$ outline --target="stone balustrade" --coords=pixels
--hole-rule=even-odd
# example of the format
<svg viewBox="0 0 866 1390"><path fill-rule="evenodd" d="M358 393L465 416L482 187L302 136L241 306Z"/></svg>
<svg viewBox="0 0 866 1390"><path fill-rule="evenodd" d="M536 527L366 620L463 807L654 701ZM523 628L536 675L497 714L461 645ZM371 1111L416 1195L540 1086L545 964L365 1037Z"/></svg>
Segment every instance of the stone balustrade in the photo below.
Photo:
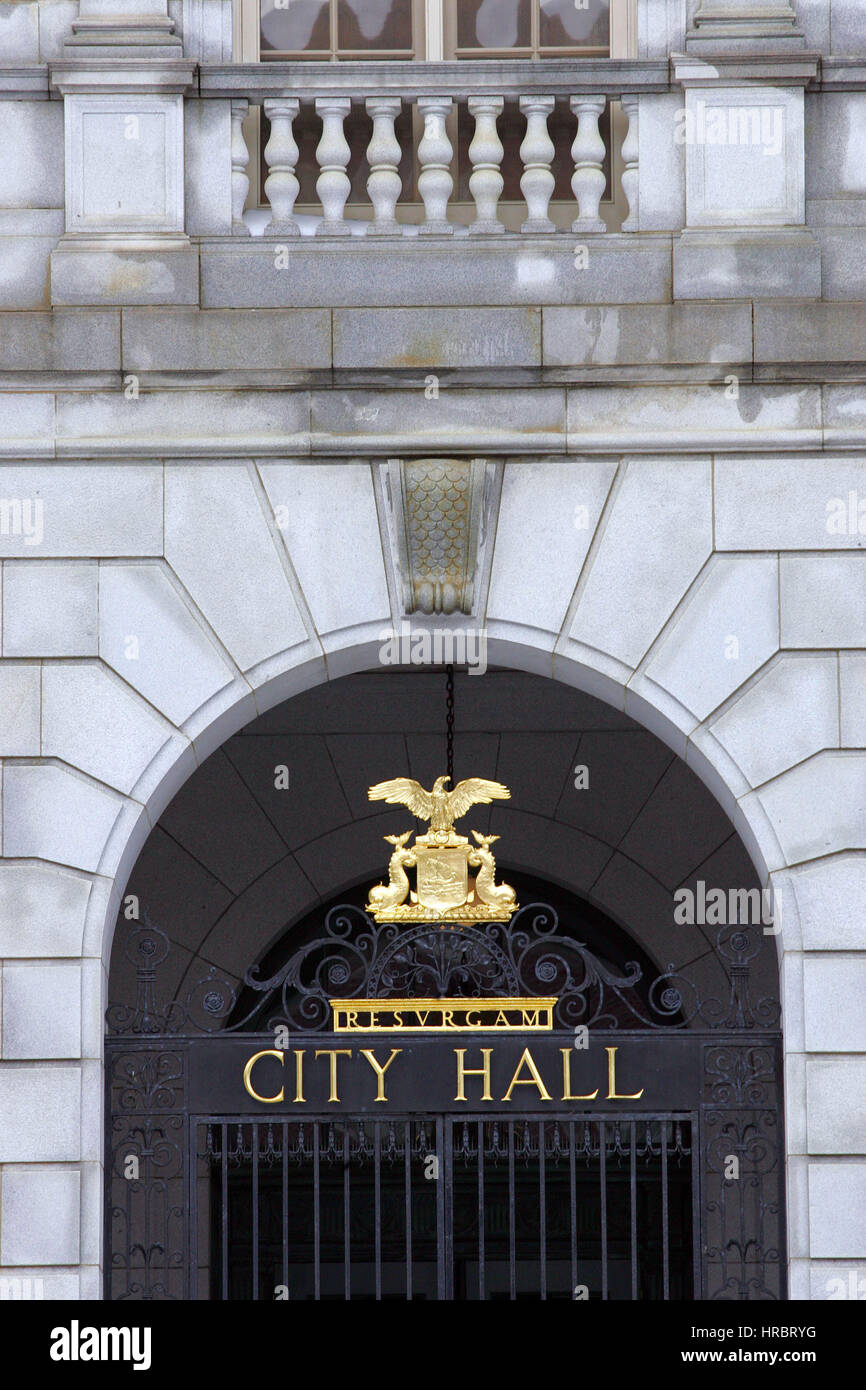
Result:
<svg viewBox="0 0 866 1390"><path fill-rule="evenodd" d="M243 132L244 117L251 106L260 106L271 127L263 155L267 172L263 191L271 213L264 235L290 237L300 233L294 211L300 188L295 122L300 113L314 112L321 119L321 135L315 153L317 172L315 186L320 214L316 236L347 236L352 229L345 213L352 186L347 171L352 154L345 127L352 108L363 107L373 126L366 148L366 235L403 236L407 230L397 217L397 204L404 190L400 169L406 151L398 134L397 119L407 106L415 112L413 147L417 201L424 206L418 235L449 236L454 232L453 208L456 161L454 112L459 104L467 110L475 128L468 146L468 188L474 208L469 235L493 236L507 231L498 211L504 188L502 166L505 152L497 125L507 103L526 121L520 146L520 194L527 210L521 234L554 234L558 229L549 212L555 188L554 159L563 152L556 147L548 123L556 105L568 105L577 123L569 151L574 214L570 229L581 234L606 231L600 208L608 180L605 165L608 154L601 124L609 101L620 102L624 193L629 205L623 231L636 231L639 155L637 132L639 94L666 91L670 80L667 62L599 61L489 61L474 63L351 62L332 65L278 63L200 69L200 96L230 100L232 113L231 168L234 234L248 234L240 214L247 191L249 155Z"/></svg>

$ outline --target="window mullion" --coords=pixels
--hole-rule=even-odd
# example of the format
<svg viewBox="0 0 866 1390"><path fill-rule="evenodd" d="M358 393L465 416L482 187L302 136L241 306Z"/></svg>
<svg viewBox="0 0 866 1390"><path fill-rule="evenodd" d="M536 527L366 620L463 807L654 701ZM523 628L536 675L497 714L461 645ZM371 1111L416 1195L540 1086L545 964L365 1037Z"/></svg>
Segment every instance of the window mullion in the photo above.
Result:
<svg viewBox="0 0 866 1390"><path fill-rule="evenodd" d="M445 0L423 0L424 28L425 43L424 51L425 61L438 61L443 59L445 55ZM416 42L416 58L418 46Z"/></svg>

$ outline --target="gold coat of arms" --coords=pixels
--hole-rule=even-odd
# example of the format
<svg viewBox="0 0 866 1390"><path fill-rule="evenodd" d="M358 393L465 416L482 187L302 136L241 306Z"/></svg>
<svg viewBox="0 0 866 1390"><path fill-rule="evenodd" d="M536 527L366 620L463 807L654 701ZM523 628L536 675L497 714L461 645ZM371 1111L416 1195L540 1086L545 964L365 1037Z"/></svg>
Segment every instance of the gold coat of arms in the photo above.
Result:
<svg viewBox="0 0 866 1390"><path fill-rule="evenodd" d="M373 785L368 792L369 799L404 805L416 816L429 823L427 833L416 837L414 845L407 845L413 831L384 838L394 847L389 866L389 882L371 888L367 910L378 921L396 922L481 921L505 921L518 908L513 887L495 882L496 866L490 847L499 836L486 836L472 830L475 845L454 830L454 821L465 815L473 805L511 797L508 788L498 782L475 777L461 781L449 792L446 788L450 778L440 775L429 793L414 779L398 778ZM417 887L413 888L407 873L414 868ZM470 868L479 871L472 878Z"/></svg>

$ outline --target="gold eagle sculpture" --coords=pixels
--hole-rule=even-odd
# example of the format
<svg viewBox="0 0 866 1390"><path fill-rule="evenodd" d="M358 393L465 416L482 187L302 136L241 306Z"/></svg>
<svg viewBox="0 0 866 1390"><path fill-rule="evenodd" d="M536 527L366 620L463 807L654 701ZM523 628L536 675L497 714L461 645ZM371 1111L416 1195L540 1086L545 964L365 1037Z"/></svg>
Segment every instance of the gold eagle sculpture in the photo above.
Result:
<svg viewBox="0 0 866 1390"><path fill-rule="evenodd" d="M453 829L453 822L463 816L475 803L489 803L495 799L510 799L510 790L499 782L475 777L462 780L449 792L445 788L451 779L447 776L439 776L430 792L426 791L415 779L400 777L379 783L369 788L368 797L371 801L383 800L391 804L404 804L417 817L428 822L430 833L450 833Z"/></svg>

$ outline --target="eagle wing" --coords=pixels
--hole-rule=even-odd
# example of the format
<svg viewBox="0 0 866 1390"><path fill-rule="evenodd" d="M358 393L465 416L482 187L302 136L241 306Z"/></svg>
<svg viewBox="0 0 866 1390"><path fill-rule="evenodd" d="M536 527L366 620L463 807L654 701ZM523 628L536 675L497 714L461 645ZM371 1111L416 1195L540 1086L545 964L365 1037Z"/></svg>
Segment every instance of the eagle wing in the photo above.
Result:
<svg viewBox="0 0 866 1390"><path fill-rule="evenodd" d="M418 818L429 821L432 815L433 805L432 796L415 780L402 777L381 782L368 789L368 800L383 800L391 804L404 804Z"/></svg>
<svg viewBox="0 0 866 1390"><path fill-rule="evenodd" d="M469 778L459 782L448 797L448 813L453 822L464 815L475 803L489 803L495 799L510 799L510 791L501 783L481 778Z"/></svg>

